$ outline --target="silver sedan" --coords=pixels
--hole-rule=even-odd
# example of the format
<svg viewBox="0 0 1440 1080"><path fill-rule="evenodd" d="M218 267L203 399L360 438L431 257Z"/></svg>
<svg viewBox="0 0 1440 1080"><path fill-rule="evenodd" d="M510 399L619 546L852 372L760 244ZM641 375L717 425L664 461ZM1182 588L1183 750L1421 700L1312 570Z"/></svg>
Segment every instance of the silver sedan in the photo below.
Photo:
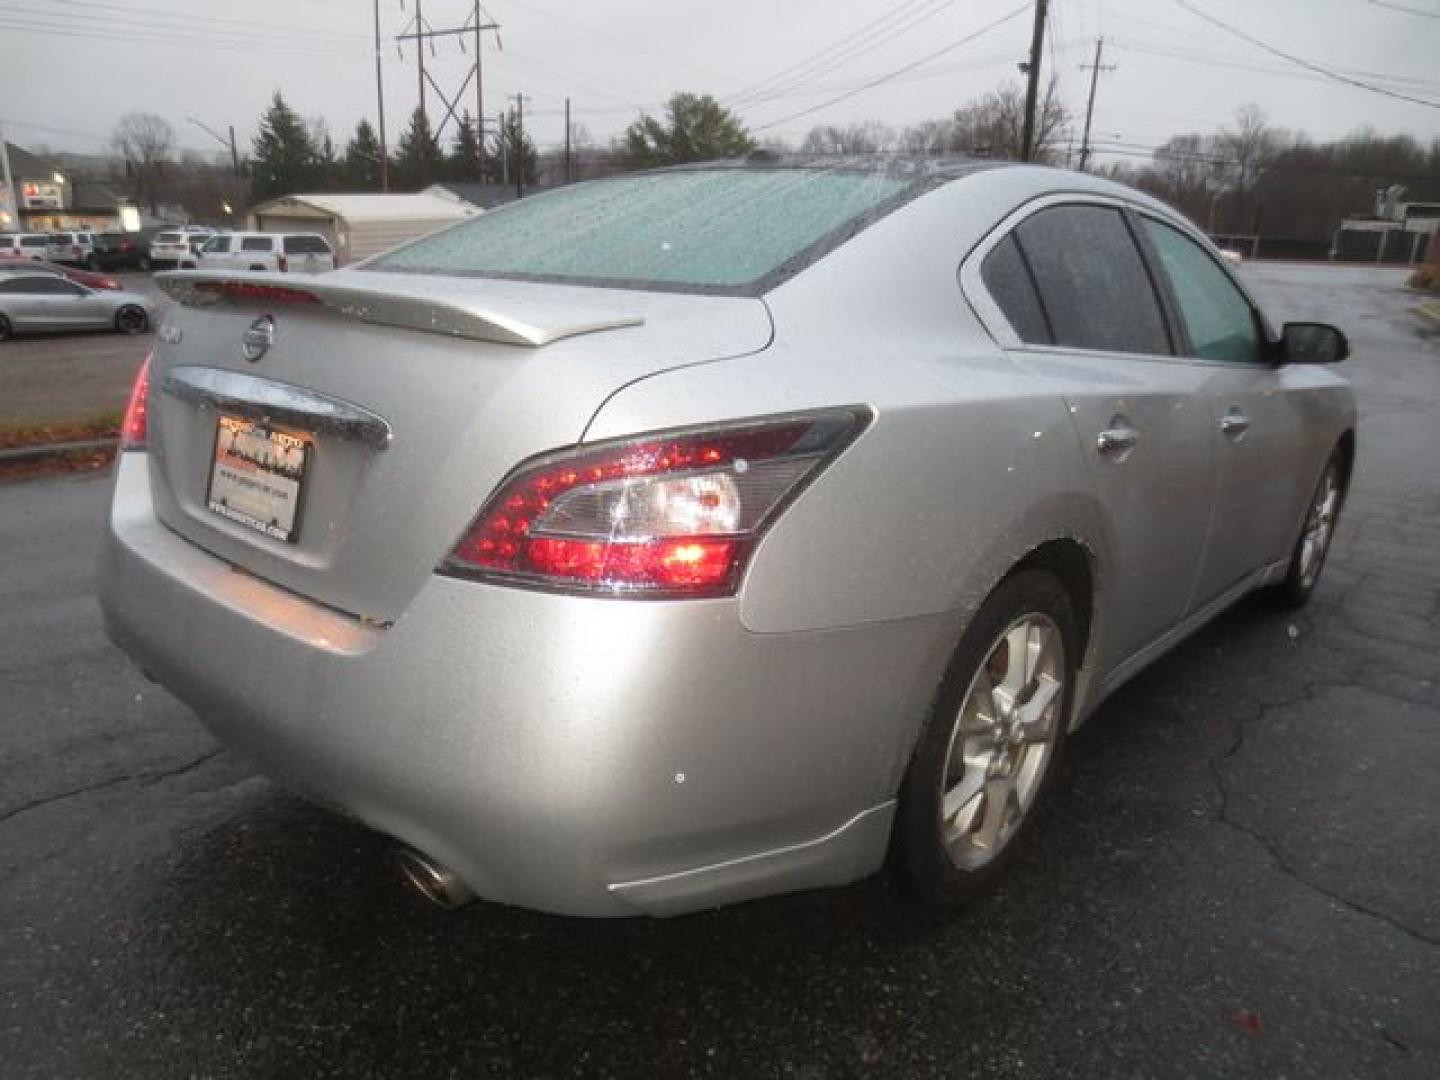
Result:
<svg viewBox="0 0 1440 1080"><path fill-rule="evenodd" d="M0 271L0 341L17 334L30 333L109 329L129 334L138 334L148 329L150 322L149 300L141 295L121 290L91 289L54 274Z"/></svg>
<svg viewBox="0 0 1440 1080"><path fill-rule="evenodd" d="M537 195L327 276L178 273L162 279L175 304L133 393L98 576L111 637L270 775L397 838L409 880L446 905L474 896L575 915L668 914L861 878L889 862L919 898L956 907L995 879L1028 831L1070 732L1125 680L1251 590L1297 605L1315 589L1355 459L1352 391L1330 366L1348 352L1342 333L1319 323L1273 328L1217 250L1180 215L1138 192L1088 176L985 162L805 163L761 159L612 178Z"/></svg>

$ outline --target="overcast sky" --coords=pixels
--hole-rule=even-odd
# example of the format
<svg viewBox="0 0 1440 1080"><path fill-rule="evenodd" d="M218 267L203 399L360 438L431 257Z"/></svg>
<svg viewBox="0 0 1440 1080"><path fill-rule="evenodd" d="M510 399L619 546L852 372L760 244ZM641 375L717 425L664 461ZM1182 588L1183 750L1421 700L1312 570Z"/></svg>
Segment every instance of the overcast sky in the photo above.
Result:
<svg viewBox="0 0 1440 1080"><path fill-rule="evenodd" d="M1017 0L551 0L486 0L484 7L502 29L484 40L484 110L493 117L512 94L525 93L527 126L543 149L563 140L563 98L596 144L608 142L644 109L657 112L674 90L707 91L734 108L757 137L776 135L797 143L814 124L877 120L896 126L937 118L1009 78L1028 51L1033 9ZM342 147L359 119L376 115L372 0L0 0L0 122L17 145L79 151L102 151L118 117L130 110L154 111L174 124L181 148L219 149L187 116L221 130L232 123L246 146L275 88L306 117L323 117ZM1440 134L1440 0L1185 0L1192 6L1293 55L1397 94L1436 103L1418 104L1328 80L1209 25L1175 0L1052 0L1045 70L1055 71L1078 138L1095 38L1105 37L1107 71L1099 83L1093 137L1122 151L1155 145L1179 130L1211 130L1248 102L1260 104L1271 123L1329 140L1368 125L1385 134L1407 133L1427 142ZM416 0L379 0L387 119L392 147L417 101L414 45L401 57L393 40L413 17ZM438 42L426 66L449 93L459 86L472 57L449 38ZM471 12L471 0L422 0L425 19L434 28L461 25ZM430 93L431 116L437 123L444 110Z"/></svg>

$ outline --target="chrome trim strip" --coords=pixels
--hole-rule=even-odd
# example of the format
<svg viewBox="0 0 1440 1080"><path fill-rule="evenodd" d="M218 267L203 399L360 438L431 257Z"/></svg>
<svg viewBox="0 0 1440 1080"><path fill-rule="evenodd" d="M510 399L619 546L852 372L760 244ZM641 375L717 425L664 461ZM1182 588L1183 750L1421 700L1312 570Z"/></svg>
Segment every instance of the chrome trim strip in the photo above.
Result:
<svg viewBox="0 0 1440 1080"><path fill-rule="evenodd" d="M307 389L239 372L199 366L179 366L166 373L162 388L174 397L228 412L263 423L280 422L316 432L359 441L377 450L386 449L393 437L391 426L384 418L360 406Z"/></svg>

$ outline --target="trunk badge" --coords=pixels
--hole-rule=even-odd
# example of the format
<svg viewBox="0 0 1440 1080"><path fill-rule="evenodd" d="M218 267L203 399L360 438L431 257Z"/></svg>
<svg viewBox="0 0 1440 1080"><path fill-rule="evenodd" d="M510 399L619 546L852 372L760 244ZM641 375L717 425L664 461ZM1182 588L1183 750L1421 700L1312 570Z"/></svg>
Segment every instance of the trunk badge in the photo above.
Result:
<svg viewBox="0 0 1440 1080"><path fill-rule="evenodd" d="M275 338L275 322L272 316L266 315L255 319L242 335L242 351L245 359L253 363L260 361L273 345Z"/></svg>

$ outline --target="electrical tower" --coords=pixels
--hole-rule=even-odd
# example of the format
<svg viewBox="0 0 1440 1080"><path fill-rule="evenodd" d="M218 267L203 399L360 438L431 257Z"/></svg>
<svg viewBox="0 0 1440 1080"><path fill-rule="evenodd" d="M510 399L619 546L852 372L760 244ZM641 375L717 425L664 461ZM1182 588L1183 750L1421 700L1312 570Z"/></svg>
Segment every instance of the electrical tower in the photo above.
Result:
<svg viewBox="0 0 1440 1080"><path fill-rule="evenodd" d="M445 105L447 111L433 135L437 145L449 121L453 119L458 126L460 122L457 112L461 99L469 88L472 78L475 84L475 116L477 143L476 179L483 182L485 150L484 145L483 70L481 51L483 32L490 31L495 34L497 48L503 49L499 33L500 25L491 20L479 0L472 0L472 10L465 23L457 27L434 28L423 16L422 0L415 0L415 15L396 38L403 55L403 42L415 41L417 50L419 109L425 112L425 90L427 83ZM466 53L465 38L473 38L474 59L463 81L451 98L425 68L425 49L427 44L435 57L435 38L456 37L461 50Z"/></svg>

